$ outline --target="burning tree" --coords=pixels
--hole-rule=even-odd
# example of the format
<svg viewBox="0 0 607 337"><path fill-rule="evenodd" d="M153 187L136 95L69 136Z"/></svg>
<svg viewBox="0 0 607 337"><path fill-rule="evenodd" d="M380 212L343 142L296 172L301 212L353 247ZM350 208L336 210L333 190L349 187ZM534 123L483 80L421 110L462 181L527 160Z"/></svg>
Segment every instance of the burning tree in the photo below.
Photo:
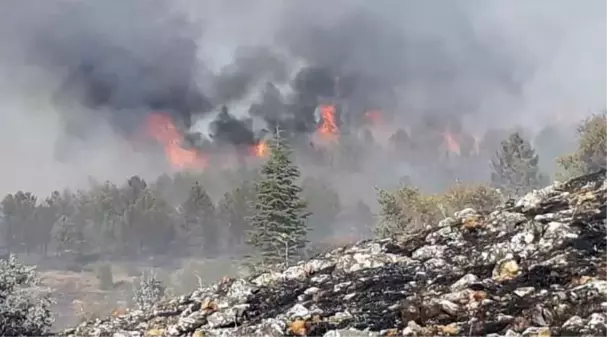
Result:
<svg viewBox="0 0 607 337"><path fill-rule="evenodd" d="M502 141L501 146L491 164L492 167L491 180L493 186L501 189L508 195L518 196L527 192L532 189L541 187L547 178L539 171L538 163L539 158L529 141L523 138L519 132L513 132L506 140Z"/></svg>
<svg viewBox="0 0 607 337"><path fill-rule="evenodd" d="M299 169L293 163L290 157L291 151L287 144L282 142L278 129L270 145L270 157L261 170L262 179L256 185L256 195L255 212L251 219L251 228L249 232L247 243L255 248L261 255L263 265L284 262L288 263L298 258L308 242L307 237L308 229L306 225L306 219L310 214L305 212L306 204L300 195L302 188L296 182L300 176Z"/></svg>

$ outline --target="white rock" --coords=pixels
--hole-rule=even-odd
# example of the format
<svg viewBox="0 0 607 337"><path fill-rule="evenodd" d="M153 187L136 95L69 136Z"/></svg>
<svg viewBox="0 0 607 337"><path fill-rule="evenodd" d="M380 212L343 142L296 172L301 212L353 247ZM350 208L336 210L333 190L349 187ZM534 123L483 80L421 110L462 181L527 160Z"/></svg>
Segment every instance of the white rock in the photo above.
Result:
<svg viewBox="0 0 607 337"><path fill-rule="evenodd" d="M466 289L469 285L478 282L478 278L476 275L472 274L466 274L461 278L450 286L450 291L454 292Z"/></svg>
<svg viewBox="0 0 607 337"><path fill-rule="evenodd" d="M562 326L563 328L568 327L580 327L584 325L583 320L581 317L577 316L573 316L565 322Z"/></svg>
<svg viewBox="0 0 607 337"><path fill-rule="evenodd" d="M593 329L605 327L605 316L604 314L596 313L592 313L590 317L588 324Z"/></svg>
<svg viewBox="0 0 607 337"><path fill-rule="evenodd" d="M412 253L412 258L418 260L424 261L433 258L442 258L447 247L440 245L427 245L429 246L424 246L418 249Z"/></svg>
<svg viewBox="0 0 607 337"><path fill-rule="evenodd" d="M535 288L533 287L520 287L522 288L517 288L514 292L517 296L522 297L523 297L535 291Z"/></svg>
<svg viewBox="0 0 607 337"><path fill-rule="evenodd" d="M320 290L319 288L315 287L311 287L307 289L304 292L305 295L311 295L319 292Z"/></svg>
<svg viewBox="0 0 607 337"><path fill-rule="evenodd" d="M310 315L310 311L307 308L300 304L295 304L294 306L289 309L286 313L286 315L290 320L294 320L296 317L300 317L303 319L308 319Z"/></svg>

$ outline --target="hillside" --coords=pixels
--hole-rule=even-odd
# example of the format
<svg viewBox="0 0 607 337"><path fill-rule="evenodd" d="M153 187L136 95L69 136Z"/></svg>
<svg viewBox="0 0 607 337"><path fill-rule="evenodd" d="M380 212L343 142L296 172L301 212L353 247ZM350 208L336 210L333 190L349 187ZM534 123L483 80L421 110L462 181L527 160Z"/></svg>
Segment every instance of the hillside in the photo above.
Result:
<svg viewBox="0 0 607 337"><path fill-rule="evenodd" d="M481 335L494 334L511 336L602 335L606 334L607 287L605 253L607 185L604 171L550 186L502 206L485 217L470 209L462 210L428 230L392 239L364 241L323 254L278 273L266 273L246 279L227 279L211 287L200 289L190 294L157 303L150 312L135 311L82 324L75 328L60 332L61 336L229 336L243 335L264 336L303 335L314 336L421 335Z"/></svg>

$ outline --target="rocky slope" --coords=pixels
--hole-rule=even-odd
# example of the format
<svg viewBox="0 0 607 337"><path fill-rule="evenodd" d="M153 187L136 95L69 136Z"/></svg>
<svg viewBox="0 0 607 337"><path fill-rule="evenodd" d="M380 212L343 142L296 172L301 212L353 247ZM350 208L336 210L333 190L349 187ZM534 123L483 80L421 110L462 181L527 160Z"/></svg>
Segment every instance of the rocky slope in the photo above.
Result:
<svg viewBox="0 0 607 337"><path fill-rule="evenodd" d="M259 336L305 335L309 336L446 335L502 335L511 336L606 335L607 290L605 253L607 184L604 171L538 190L483 217L470 208L442 221L432 229L391 240L365 241L324 254L278 273L267 273L247 279L226 279L210 288L200 289L191 294L159 303L150 312L132 311L123 315L86 323L60 333L65 336L228 336L244 335Z"/></svg>

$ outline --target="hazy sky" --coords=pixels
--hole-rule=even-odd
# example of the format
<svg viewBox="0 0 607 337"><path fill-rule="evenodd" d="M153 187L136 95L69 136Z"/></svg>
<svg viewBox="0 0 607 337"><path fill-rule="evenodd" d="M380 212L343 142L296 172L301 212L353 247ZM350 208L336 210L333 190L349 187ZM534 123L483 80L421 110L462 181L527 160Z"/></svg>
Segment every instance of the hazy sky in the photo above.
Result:
<svg viewBox="0 0 607 337"><path fill-rule="evenodd" d="M132 122L141 109L89 108L68 99L58 106L53 99L60 85L83 60L95 63L106 73L117 73L117 98L130 104L148 92L192 77L209 94L215 87L215 76L221 67L232 63L238 46L265 46L281 56L280 60L291 74L304 63L321 63L345 71L365 73L394 88L397 93L398 113L405 119L428 111L466 111L468 126L479 130L521 124L536 130L549 121L559 120L572 122L607 106L606 63L606 2L601 0L421 1L384 0L380 1L345 0L317 1L234 0L138 1L51 1L0 1L0 118L0 194L24 188L36 192L67 186L83 186L89 175L102 179L121 180L132 173L152 177L161 169L150 164L152 154L136 152L107 116ZM232 102L243 114L258 90L257 81L251 81L243 101ZM134 70L150 66L163 75L152 81ZM65 120L81 129L82 137L66 136ZM58 143L69 153L69 160L57 161ZM237 69L263 79L269 72L259 74L249 69ZM185 13L187 20L168 14L177 12ZM183 43L170 44L178 35Z"/></svg>

